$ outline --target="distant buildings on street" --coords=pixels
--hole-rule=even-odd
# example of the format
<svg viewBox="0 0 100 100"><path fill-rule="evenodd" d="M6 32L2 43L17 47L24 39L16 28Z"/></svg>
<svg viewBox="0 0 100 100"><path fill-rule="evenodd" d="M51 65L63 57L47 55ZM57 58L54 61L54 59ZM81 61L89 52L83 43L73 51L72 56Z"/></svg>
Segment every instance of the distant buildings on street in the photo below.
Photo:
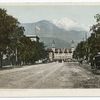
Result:
<svg viewBox="0 0 100 100"><path fill-rule="evenodd" d="M71 48L56 48L55 46L55 42L53 39L52 46L52 47L47 49L49 55L48 56L50 61L57 61L61 60L66 61L71 60L73 57L73 53L75 48L74 47L74 41L72 41L71 46ZM38 43L40 38L38 36L34 35L27 35L27 37L28 37L33 41L37 41Z"/></svg>
<svg viewBox="0 0 100 100"><path fill-rule="evenodd" d="M74 43L74 41L72 41L72 43L71 48L58 48L54 47L55 42L53 40L52 48L48 48L47 50L49 53L49 60L52 61L57 61L61 60L64 61L68 61L72 59L73 58L73 54L74 50L75 49L73 45Z"/></svg>

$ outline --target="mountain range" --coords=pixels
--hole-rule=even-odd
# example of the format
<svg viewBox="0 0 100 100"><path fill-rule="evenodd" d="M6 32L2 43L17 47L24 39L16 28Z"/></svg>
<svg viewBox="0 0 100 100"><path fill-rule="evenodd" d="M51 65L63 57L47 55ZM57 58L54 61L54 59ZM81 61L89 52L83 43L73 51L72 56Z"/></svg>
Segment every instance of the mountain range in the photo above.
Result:
<svg viewBox="0 0 100 100"><path fill-rule="evenodd" d="M85 30L80 27L72 22L65 21L64 23L64 19L62 24L60 20L57 24L57 20L56 23L53 21L46 20L42 20L34 23L24 23L20 24L25 28L25 35L36 35L40 37L40 41L44 42L45 46L50 47L51 47L54 40L55 44L55 47L58 48L70 48L71 46L71 41L73 40L75 45L82 40L85 34L86 34L86 30ZM68 23L70 23L70 27L68 27ZM72 24L72 28L71 26ZM76 27L74 26L76 25Z"/></svg>

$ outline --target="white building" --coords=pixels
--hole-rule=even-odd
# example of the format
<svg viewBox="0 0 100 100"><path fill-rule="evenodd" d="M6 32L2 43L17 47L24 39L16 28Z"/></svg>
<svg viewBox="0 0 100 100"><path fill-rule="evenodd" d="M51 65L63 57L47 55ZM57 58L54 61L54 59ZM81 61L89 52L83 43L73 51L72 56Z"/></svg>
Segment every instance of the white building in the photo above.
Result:
<svg viewBox="0 0 100 100"><path fill-rule="evenodd" d="M72 59L73 58L73 54L74 50L75 49L73 44L74 42L72 40L72 47L70 48L55 48L54 46L54 42L53 40L52 48L50 48L48 49L49 55L50 62L51 61L60 61L58 60L68 61Z"/></svg>
<svg viewBox="0 0 100 100"><path fill-rule="evenodd" d="M60 60L67 61L72 59L73 57L74 48L66 49L68 48L50 48L52 49L48 49L49 53L49 57L50 61L56 61Z"/></svg>

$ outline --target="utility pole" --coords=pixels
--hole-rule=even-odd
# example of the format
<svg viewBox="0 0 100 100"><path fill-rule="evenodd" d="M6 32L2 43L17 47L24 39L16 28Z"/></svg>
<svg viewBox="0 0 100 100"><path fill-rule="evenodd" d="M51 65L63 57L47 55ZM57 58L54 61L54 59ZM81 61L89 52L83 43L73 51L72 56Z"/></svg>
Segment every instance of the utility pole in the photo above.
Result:
<svg viewBox="0 0 100 100"><path fill-rule="evenodd" d="M35 24L35 36L36 34L36 22Z"/></svg>
<svg viewBox="0 0 100 100"><path fill-rule="evenodd" d="M15 56L16 60L16 66L18 62L18 50L16 45L15 52L15 54L16 58ZM18 39L19 38L16 38L16 42L18 46L18 41L19 43Z"/></svg>
<svg viewBox="0 0 100 100"><path fill-rule="evenodd" d="M88 48L89 45L88 44L87 33L85 33L85 37L86 45L85 43L86 47L86 60L89 61L89 46Z"/></svg>
<svg viewBox="0 0 100 100"><path fill-rule="evenodd" d="M16 54L15 52L16 56L16 66L18 61L17 52L17 46L16 49Z"/></svg>
<svg viewBox="0 0 100 100"><path fill-rule="evenodd" d="M87 42L87 33L85 33L85 39Z"/></svg>

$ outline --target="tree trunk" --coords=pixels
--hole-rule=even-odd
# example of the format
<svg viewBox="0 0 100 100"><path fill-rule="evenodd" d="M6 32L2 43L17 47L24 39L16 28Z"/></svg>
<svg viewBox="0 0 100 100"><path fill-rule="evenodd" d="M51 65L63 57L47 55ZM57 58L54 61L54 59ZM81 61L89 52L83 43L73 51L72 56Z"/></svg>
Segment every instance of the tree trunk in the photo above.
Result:
<svg viewBox="0 0 100 100"><path fill-rule="evenodd" d="M0 56L0 68L4 67L2 65L3 56L1 51Z"/></svg>

